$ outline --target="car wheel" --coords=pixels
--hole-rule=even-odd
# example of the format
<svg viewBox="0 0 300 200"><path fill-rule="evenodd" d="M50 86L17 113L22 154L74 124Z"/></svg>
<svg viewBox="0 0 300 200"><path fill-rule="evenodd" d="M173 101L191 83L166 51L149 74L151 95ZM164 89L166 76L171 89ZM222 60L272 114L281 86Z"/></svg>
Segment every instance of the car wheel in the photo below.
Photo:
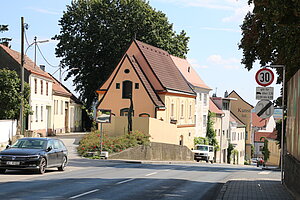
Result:
<svg viewBox="0 0 300 200"><path fill-rule="evenodd" d="M0 169L0 174L4 174L6 171L6 169Z"/></svg>
<svg viewBox="0 0 300 200"><path fill-rule="evenodd" d="M65 156L63 159L62 165L59 167L58 168L59 171L64 171L67 164L67 159Z"/></svg>
<svg viewBox="0 0 300 200"><path fill-rule="evenodd" d="M206 163L210 162L208 161L210 160L206 160Z"/></svg>
<svg viewBox="0 0 300 200"><path fill-rule="evenodd" d="M46 160L45 158L42 158L39 165L38 173L40 174L44 174L46 169L46 163L47 165Z"/></svg>
<svg viewBox="0 0 300 200"><path fill-rule="evenodd" d="M198 162L199 162L199 159L195 160Z"/></svg>

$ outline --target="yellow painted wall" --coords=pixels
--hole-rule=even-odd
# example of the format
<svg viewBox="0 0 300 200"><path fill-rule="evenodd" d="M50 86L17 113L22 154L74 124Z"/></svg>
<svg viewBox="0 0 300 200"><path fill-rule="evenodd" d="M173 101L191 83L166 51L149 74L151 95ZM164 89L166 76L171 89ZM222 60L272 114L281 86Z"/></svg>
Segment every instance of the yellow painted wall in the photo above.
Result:
<svg viewBox="0 0 300 200"><path fill-rule="evenodd" d="M274 140L268 138L268 148L270 152L270 156L268 162L266 162L270 165L273 165L278 166L280 161L280 149L278 147L277 142L278 141Z"/></svg>

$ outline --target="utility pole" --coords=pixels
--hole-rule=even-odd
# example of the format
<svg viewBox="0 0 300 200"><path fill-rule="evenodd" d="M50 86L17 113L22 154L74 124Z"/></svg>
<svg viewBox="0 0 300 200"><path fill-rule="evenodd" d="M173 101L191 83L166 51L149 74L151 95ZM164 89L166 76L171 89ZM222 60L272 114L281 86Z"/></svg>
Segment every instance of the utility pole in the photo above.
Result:
<svg viewBox="0 0 300 200"><path fill-rule="evenodd" d="M34 40L35 47L34 50L34 67L33 65L34 69L36 65L36 50L37 42L37 38L35 35Z"/></svg>
<svg viewBox="0 0 300 200"><path fill-rule="evenodd" d="M21 135L24 135L24 99L23 101L24 97L24 17L21 17L21 101L20 118L20 131Z"/></svg>

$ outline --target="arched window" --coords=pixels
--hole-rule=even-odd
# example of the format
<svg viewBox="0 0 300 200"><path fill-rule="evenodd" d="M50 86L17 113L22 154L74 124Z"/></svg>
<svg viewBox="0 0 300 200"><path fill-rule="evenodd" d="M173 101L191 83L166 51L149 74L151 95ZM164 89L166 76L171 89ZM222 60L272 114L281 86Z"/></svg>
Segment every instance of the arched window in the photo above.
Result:
<svg viewBox="0 0 300 200"><path fill-rule="evenodd" d="M132 97L132 82L127 80L125 81L123 81L122 94L122 98L125 99L129 99L130 97L131 95Z"/></svg>

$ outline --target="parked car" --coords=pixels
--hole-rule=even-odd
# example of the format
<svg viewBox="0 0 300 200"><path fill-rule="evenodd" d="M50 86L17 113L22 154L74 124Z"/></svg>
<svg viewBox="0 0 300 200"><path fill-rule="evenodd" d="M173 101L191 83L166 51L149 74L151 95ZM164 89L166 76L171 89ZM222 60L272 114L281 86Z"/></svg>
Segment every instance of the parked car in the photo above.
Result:
<svg viewBox="0 0 300 200"><path fill-rule="evenodd" d="M207 162L211 161L209 162L213 163L214 159L214 147L210 145L198 145L200 144L196 145L194 150L191 151L194 153L194 161L195 159L198 163L201 160L205 160Z"/></svg>
<svg viewBox="0 0 300 200"><path fill-rule="evenodd" d="M67 149L62 141L58 139L48 138L24 138L17 140L17 142L11 146L8 145L6 149L0 152L0 173L5 173L6 170L35 170L41 174L45 173L46 168L57 167L59 171L64 171L68 161L68 153Z"/></svg>
<svg viewBox="0 0 300 200"><path fill-rule="evenodd" d="M253 163L257 163L258 159L259 158L251 158L251 162Z"/></svg>

